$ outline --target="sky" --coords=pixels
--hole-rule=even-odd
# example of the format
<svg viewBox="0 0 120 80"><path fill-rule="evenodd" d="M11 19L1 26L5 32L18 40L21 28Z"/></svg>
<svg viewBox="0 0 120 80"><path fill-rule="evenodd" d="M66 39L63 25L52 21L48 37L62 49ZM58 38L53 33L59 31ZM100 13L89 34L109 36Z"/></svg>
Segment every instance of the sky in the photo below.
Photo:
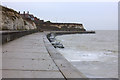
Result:
<svg viewBox="0 0 120 80"><path fill-rule="evenodd" d="M66 1L67 2L62 1L64 2L40 2L40 1L38 2L33 0L28 2L27 1L25 2L22 1L22 2L13 1L9 2L5 1L1 3L4 6L8 6L6 7L11 8L17 11L21 11L22 14L24 10L25 12L29 11L29 12L42 20L48 21L48 20L52 22L69 23L82 23L87 30L117 30L118 28L118 2L111 1L101 2L96 2L94 1L90 2L84 1L86 2L79 1L73 2L75 1L70 2Z"/></svg>

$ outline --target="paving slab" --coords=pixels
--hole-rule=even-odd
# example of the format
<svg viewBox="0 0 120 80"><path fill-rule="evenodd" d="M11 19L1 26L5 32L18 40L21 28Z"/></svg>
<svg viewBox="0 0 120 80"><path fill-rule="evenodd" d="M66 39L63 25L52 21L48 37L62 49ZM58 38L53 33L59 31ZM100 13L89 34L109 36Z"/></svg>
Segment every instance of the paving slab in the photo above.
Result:
<svg viewBox="0 0 120 80"><path fill-rule="evenodd" d="M5 78L64 78L62 74L59 70L55 63L54 62L51 58L51 57L46 49L43 39L44 33L40 32L42 33L38 32L40 33L36 33L19 38L3 45L2 48L2 77Z"/></svg>
<svg viewBox="0 0 120 80"><path fill-rule="evenodd" d="M17 49L15 48L11 49L7 48L9 49L3 49L3 53L10 52L17 52L15 53L19 52L23 52L21 53L26 52L38 53L42 52L40 53L46 53L48 52L44 51L44 48L38 49L33 49L29 48L25 49ZM31 46L32 46L32 45L31 44Z"/></svg>
<svg viewBox="0 0 120 80"><path fill-rule="evenodd" d="M13 69L26 70L58 70L53 61L51 60L42 60L28 59L9 59L5 58L4 60L3 58L3 63L2 67L4 67L1 69Z"/></svg>
<svg viewBox="0 0 120 80"><path fill-rule="evenodd" d="M32 52L25 53L25 52L17 52L17 53L16 52L8 52L8 53L5 53L2 55L4 58L13 59L14 58L14 59L35 59L35 60L50 60L52 58L49 56L49 54L46 54L47 53L39 52L39 53L32 53ZM10 54L11 56L9 56ZM8 53L10 53L8 54Z"/></svg>
<svg viewBox="0 0 120 80"><path fill-rule="evenodd" d="M65 78L60 74L62 73L60 73L56 71L57 72L53 71L24 71L10 70L3 70L3 77L8 78L14 78L12 77L17 78ZM23 76L23 74L24 74L24 75Z"/></svg>

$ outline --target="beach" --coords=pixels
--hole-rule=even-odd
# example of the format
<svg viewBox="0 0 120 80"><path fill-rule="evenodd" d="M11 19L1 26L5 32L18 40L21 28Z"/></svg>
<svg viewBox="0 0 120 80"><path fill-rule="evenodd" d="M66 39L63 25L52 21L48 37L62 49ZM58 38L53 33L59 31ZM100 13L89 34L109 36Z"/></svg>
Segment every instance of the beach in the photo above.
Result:
<svg viewBox="0 0 120 80"><path fill-rule="evenodd" d="M60 41L64 46L66 48L62 49L57 48L58 51L73 65L81 72L87 76L87 77L92 78L117 78L118 76L118 32L114 30L101 30L97 31L96 30L96 34L75 34L65 35L57 36L56 39Z"/></svg>

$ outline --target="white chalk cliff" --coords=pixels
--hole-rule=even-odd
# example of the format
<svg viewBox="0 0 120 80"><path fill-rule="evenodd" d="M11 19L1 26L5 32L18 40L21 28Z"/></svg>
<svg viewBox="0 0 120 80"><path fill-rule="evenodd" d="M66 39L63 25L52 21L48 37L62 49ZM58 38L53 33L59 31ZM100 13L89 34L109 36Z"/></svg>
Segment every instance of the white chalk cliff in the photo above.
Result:
<svg viewBox="0 0 120 80"><path fill-rule="evenodd" d="M0 6L0 30L27 30L36 29L37 28L34 22L30 21L28 21L24 19L20 16L20 14L13 10L2 6Z"/></svg>

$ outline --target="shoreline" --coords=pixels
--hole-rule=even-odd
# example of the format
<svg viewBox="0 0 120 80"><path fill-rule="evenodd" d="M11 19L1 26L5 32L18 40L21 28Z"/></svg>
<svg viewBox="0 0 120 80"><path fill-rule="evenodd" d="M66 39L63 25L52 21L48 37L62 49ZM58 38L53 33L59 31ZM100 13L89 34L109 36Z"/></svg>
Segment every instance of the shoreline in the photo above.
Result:
<svg viewBox="0 0 120 80"><path fill-rule="evenodd" d="M66 78L84 78L84 80L88 80L87 77L76 68L66 59L65 58L62 54L61 56L61 53L58 52L49 41L47 38L47 35L51 33L49 32L46 33L45 31L45 35L43 39L45 44L45 46L48 52L51 56L51 57L56 65L60 71L64 76Z"/></svg>
<svg viewBox="0 0 120 80"><path fill-rule="evenodd" d="M108 39L106 39L106 34L107 34L115 34L109 31L109 32L104 31L104 33L103 31L101 35L100 32L95 32L98 34L94 35L84 35L80 34L82 35L77 34L69 35L65 35L56 37L56 39L61 41L61 42L66 48L62 50L63 49L58 49L58 53L59 51L68 61L71 60L69 61L75 60L79 60L77 64L77 62L73 63L76 67L77 68L82 72L88 74L86 75L91 75L95 76L97 78L98 76L101 77L103 76L101 76L103 73L104 69L106 69L105 71L109 71L107 72L109 73L110 69L115 67L115 70L111 70L116 72L115 74L117 73L116 71L117 67L113 66L114 64L113 65L109 66L108 65L109 65L113 62L114 63L114 62L109 60L114 60L114 58L115 58L113 54L115 53L110 51L112 51L112 48L114 52L114 49L115 48L116 50L118 49L116 48L118 47L114 48L110 46L114 43L114 44L118 45L115 43L112 40L117 40L118 39L114 38L114 35L113 35L112 39L110 37L110 35L107 36ZM97 70L97 71L91 68L93 68L98 69L100 70ZM106 79L108 76L111 77L107 74L106 75ZM95 73L96 75L93 75L94 73L95 72L97 73ZM101 73L101 75L98 75L96 74L98 74ZM89 67L91 69L86 69ZM114 76L111 74L113 76L110 76L114 78ZM111 43L110 44L111 40L113 43ZM93 63L91 62L89 61L93 61ZM106 43L105 44L105 45L102 44ZM103 64L105 66L102 66ZM107 66L109 67L107 69ZM110 72L110 74L111 73L113 72ZM97 42L97 46L96 44ZM108 44L108 48L107 46ZM116 53L115 55L117 55ZM100 67L104 67L102 68ZM100 69L98 68L100 68L102 69ZM92 46L94 47L91 47ZM103 50L105 51L102 51ZM117 59L117 56L116 57ZM82 62L79 62L80 61ZM98 62L99 61L101 62ZM108 62L109 61L111 62ZM116 78L116 75L115 77Z"/></svg>
<svg viewBox="0 0 120 80"><path fill-rule="evenodd" d="M89 33L94 34L95 34L95 31L68 31L70 32L66 31L52 31L50 32L44 32L46 37L43 38L46 48L48 52L51 56L51 57L56 65L60 71L64 76L66 78L85 78L83 79L88 80L88 78L82 73L73 65L60 53L59 53L51 43L49 39L52 32L54 35L55 36L69 34L79 34L77 33L82 34L91 34Z"/></svg>

